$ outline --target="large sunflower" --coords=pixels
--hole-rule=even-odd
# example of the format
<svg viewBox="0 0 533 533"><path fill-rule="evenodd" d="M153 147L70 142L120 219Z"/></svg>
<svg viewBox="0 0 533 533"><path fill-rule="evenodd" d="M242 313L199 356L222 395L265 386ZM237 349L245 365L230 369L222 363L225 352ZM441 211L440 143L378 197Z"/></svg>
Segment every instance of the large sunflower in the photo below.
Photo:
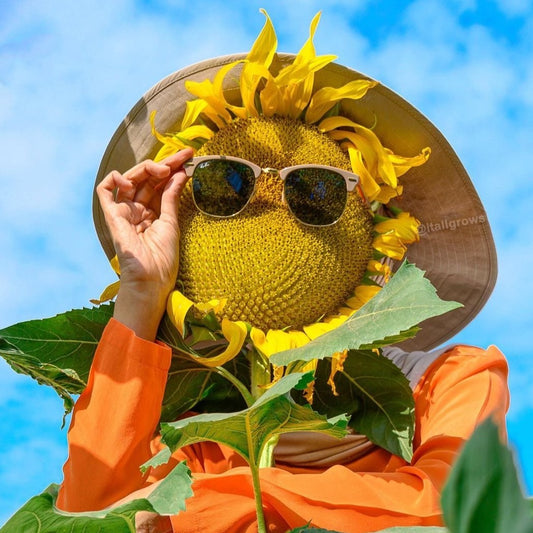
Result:
<svg viewBox="0 0 533 533"><path fill-rule="evenodd" d="M412 167L423 164L430 155L429 147L413 157L398 156L382 144L369 125L359 124L342 115L342 99L361 99L377 82L361 79L352 81L341 87L325 87L314 91L314 74L336 58L330 55L316 56L313 38L319 19L318 13L310 25L310 36L292 63L277 72L274 67L277 39L271 20L263 9L267 21L245 60L221 67L213 80L186 82L186 89L197 98L188 102L184 117L174 133L157 132L155 111L151 116L152 132L163 145L154 159L159 160L187 146L195 147L196 155L232 155L251 161L260 166L279 169L298 164L324 164L351 171L360 176L360 188L350 196L346 211L335 225L324 227L304 226L293 218L282 201L281 180L269 174L261 175L255 196L243 212L233 218L215 219L200 213L192 200L190 186L182 195L179 215L181 234L179 271L176 290L169 297L168 314L190 346L221 334L229 342L212 357L199 358L205 365L218 366L235 356L247 342L263 357L304 344L339 325L376 294L391 275L391 261L403 259L407 244L418 240L418 221L407 213L387 208L389 200L403 193L399 178ZM228 101L223 88L225 77L232 76L240 68L239 98ZM216 318L218 326L198 318L207 314Z"/></svg>

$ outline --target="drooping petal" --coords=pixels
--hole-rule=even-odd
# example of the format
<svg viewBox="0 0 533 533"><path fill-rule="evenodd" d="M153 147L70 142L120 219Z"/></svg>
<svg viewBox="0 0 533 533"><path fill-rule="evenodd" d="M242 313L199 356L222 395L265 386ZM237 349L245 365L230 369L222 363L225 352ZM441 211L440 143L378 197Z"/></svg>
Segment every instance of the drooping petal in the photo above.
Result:
<svg viewBox="0 0 533 533"><path fill-rule="evenodd" d="M396 176L399 177L406 173L409 170L414 167L420 166L428 160L431 153L431 147L425 147L418 155L411 157L406 157L395 154L387 148L386 151L389 155L389 158L395 170Z"/></svg>
<svg viewBox="0 0 533 533"><path fill-rule="evenodd" d="M303 395L308 403L312 406L314 395L314 391L315 379L309 382L304 391ZM309 372L316 372L318 364L318 359L313 359L305 364L300 371L304 373Z"/></svg>
<svg viewBox="0 0 533 533"><path fill-rule="evenodd" d="M110 260L110 264L115 273L120 276L120 267L117 255L116 255Z"/></svg>
<svg viewBox="0 0 533 533"><path fill-rule="evenodd" d="M118 293L120 286L120 280L117 280L106 287L101 294L98 299L91 299L90 302L96 305L112 300Z"/></svg>
<svg viewBox="0 0 533 533"><path fill-rule="evenodd" d="M339 141L347 140L356 148L361 152L362 158L367 169L370 174L376 182L379 177L378 172L378 155L368 140L352 131L342 130L337 129L335 130L329 131L328 135L334 140Z"/></svg>
<svg viewBox="0 0 533 533"><path fill-rule="evenodd" d="M187 145L174 136L164 135L158 132L155 126L155 119L156 111L152 111L150 115L151 132L154 137L164 145L159 151L154 159L156 162L160 161L169 155L171 155L182 149L186 147Z"/></svg>
<svg viewBox="0 0 533 533"><path fill-rule="evenodd" d="M312 124L318 121L339 101L343 99L352 99L354 100L362 98L368 90L377 85L378 82L362 79L350 81L343 86L338 88L328 87L321 88L313 95L305 116L305 122Z"/></svg>
<svg viewBox="0 0 533 533"><path fill-rule="evenodd" d="M234 322L225 318L224 318L221 325L223 334L228 343L226 349L221 353L213 357L204 357L194 356L194 360L210 368L221 366L235 357L241 350L248 333L248 331L246 323L239 321Z"/></svg>
<svg viewBox="0 0 533 533"><path fill-rule="evenodd" d="M368 201L371 202L377 197L381 189L372 176L364 164L362 152L350 144L348 148L348 152L352 169L359 177L361 186L365 196Z"/></svg>
<svg viewBox="0 0 533 533"><path fill-rule="evenodd" d="M175 290L170 293L167 302L167 312L171 321L183 338L185 330L185 321L187 313L194 304L193 302L183 295L180 291Z"/></svg>
<svg viewBox="0 0 533 533"><path fill-rule="evenodd" d="M398 185L395 189L388 185L381 185L381 189L379 193L375 198L376 201L382 204L387 204L391 199L402 195L403 191L403 185Z"/></svg>
<svg viewBox="0 0 533 533"><path fill-rule="evenodd" d="M337 391L335 383L334 378L337 372L342 372L344 368L344 363L348 355L348 350L342 350L344 351L334 353L331 358L331 369L329 378L327 382L331 389L334 396L338 396L339 395Z"/></svg>

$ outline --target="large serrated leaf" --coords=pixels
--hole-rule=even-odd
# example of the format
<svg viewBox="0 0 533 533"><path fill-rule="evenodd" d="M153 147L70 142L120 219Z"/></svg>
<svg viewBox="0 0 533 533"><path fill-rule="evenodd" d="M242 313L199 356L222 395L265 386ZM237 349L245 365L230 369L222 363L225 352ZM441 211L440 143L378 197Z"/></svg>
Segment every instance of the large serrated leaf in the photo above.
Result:
<svg viewBox="0 0 533 533"><path fill-rule="evenodd" d="M414 399L408 381L400 370L388 358L369 350L364 351L350 351L341 371L336 373L334 379L338 397L334 395L327 381L330 375L331 365L328 359L320 361L315 376L315 392L312 408L329 417L346 412L351 418L349 424L355 431L368 437L372 442L409 462L412 457L412 442L414 430Z"/></svg>
<svg viewBox="0 0 533 533"><path fill-rule="evenodd" d="M511 451L501 443L496 425L489 419L479 426L464 447L452 470L442 494L442 505L445 523L452 533L533 533L533 518L529 503L523 495Z"/></svg>
<svg viewBox="0 0 533 533"><path fill-rule="evenodd" d="M185 509L185 500L192 496L190 471L184 462L176 466L162 482L146 498L138 499L116 507L94 512L70 513L55 509L55 503L59 489L59 485L52 485L43 493L30 499L20 510L16 512L4 526L0 529L0 533L71 533L75 532L92 533L135 533L135 514L140 511L155 512L162 515L174 515Z"/></svg>
<svg viewBox="0 0 533 533"><path fill-rule="evenodd" d="M447 302L438 298L435 289L424 276L424 272L405 261L384 288L344 323L333 330L322 335L311 342L301 347L277 353L271 356L270 360L274 365L285 366L294 361L307 361L329 357L334 353L348 349L354 349L383 345L383 340L389 338L401 338L402 332L413 332L412 328L424 320L450 311L461 306L458 302Z"/></svg>
<svg viewBox="0 0 533 533"><path fill-rule="evenodd" d="M79 394L85 386L93 356L103 330L112 314L112 304L95 308L75 310L49 318L24 322L0 330L0 354L16 372L29 375L41 384L52 386L63 399L66 412L70 411L73 405L71 394Z"/></svg>
<svg viewBox="0 0 533 533"><path fill-rule="evenodd" d="M272 437L286 432L301 431L311 431L325 433L339 438L345 435L347 420L345 416L340 416L330 420L307 407L298 405L291 400L287 393L296 386L305 386L312 378L312 374L290 374L282 379L262 395L251 407L236 413L216 413L199 415L168 424L163 424L161 429L162 441L173 451L183 446L203 441L213 441L230 447L242 456L251 466L258 465L263 449ZM157 466L169 457L169 450L163 450L162 455L148 462L145 466Z"/></svg>

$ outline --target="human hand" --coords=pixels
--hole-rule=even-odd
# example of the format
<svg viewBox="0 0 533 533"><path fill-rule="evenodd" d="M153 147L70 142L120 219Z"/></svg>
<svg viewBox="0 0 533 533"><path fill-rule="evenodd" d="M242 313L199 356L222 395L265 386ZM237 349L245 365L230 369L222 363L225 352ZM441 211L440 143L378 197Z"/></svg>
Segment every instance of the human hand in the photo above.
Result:
<svg viewBox="0 0 533 533"><path fill-rule="evenodd" d="M187 180L182 165L193 156L192 149L185 149L157 163L147 160L136 165L123 174L113 171L104 178L96 190L114 245L121 271L121 286L116 300L114 316L133 330L139 336L150 340L154 340L159 322L163 314L169 292L173 289L178 271L179 254L178 250L179 234L177 215L179 197Z"/></svg>

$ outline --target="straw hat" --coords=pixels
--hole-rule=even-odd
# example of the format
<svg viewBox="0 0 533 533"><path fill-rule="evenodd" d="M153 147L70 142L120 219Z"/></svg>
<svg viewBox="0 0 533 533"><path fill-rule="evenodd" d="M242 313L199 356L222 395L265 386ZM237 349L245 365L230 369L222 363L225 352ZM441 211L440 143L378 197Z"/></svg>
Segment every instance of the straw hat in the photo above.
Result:
<svg viewBox="0 0 533 533"><path fill-rule="evenodd" d="M403 98L379 83L359 101L343 101L341 114L367 124L377 123L374 130L383 143L397 153L417 153L423 145L431 147L431 157L423 166L411 169L403 179L404 191L402 196L393 202L420 220L420 241L409 246L406 258L424 271L442 299L460 301L464 307L451 313L428 320L422 324L422 330L415 338L403 343L402 348L427 350L445 342L467 325L483 307L493 289L497 274L496 252L486 213L467 173L450 145L434 125ZM96 179L96 185L113 169L123 172L144 159L155 157L159 144L151 132L149 116L154 109L158 114L158 130L163 131L175 131L185 111L185 102L194 98L184 87L185 80L201 81L212 78L222 66L247 57L243 54L210 59L175 72L159 82L140 99L116 130L104 154ZM314 92L324 86L338 87L352 80L369 77L341 65L330 63L315 74ZM115 254L99 203L95 194L93 204L93 215L98 236L107 256L111 259ZM238 75L226 78L223 91L230 102L238 99ZM295 56L291 54L278 54L275 60L278 67L291 63Z"/></svg>

